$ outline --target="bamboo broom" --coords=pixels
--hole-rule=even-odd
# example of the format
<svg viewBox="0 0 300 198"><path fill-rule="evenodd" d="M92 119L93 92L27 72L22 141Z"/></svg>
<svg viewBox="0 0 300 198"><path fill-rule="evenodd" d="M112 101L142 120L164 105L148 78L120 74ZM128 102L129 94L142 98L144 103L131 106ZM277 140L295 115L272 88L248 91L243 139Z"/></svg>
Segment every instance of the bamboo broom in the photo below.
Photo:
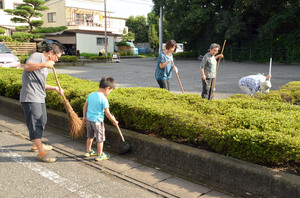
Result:
<svg viewBox="0 0 300 198"><path fill-rule="evenodd" d="M172 65L174 70L179 84L182 92L184 95L184 91L180 80L179 75L175 68L174 62L172 59Z"/></svg>
<svg viewBox="0 0 300 198"><path fill-rule="evenodd" d="M62 96L64 101L64 106L66 110L68 116L69 122L70 132L70 136L74 138L77 138L81 136L85 133L84 129L84 125L83 125L82 121L74 111L72 107L68 101L63 93L62 92ZM61 87L57 77L56 71L55 70L53 66L52 70L55 77L56 82L60 92L61 92Z"/></svg>
<svg viewBox="0 0 300 198"><path fill-rule="evenodd" d="M213 90L212 94L211 99L213 99L215 92L215 82L217 77L217 73L219 66L221 58L219 58L217 65L216 71L216 75L213 81L213 87L212 87L213 89L212 92ZM225 39L223 45L221 53L222 55L225 47L226 41Z"/></svg>

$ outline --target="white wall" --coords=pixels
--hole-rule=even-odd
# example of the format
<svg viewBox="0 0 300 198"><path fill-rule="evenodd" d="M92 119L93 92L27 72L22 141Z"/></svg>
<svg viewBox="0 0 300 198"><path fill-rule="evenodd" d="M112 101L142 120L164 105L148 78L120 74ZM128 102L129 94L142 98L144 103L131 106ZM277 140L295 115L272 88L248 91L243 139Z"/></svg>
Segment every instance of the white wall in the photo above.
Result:
<svg viewBox="0 0 300 198"><path fill-rule="evenodd" d="M9 9L14 9L14 5L15 3L18 4L22 4L23 2L23 0L4 0L2 1L3 3L3 7L4 7L3 11L1 8L0 11L0 25L7 26L11 26L11 27L23 25L25 25L27 24L17 23L12 22L9 20L15 16L9 15L5 12L4 11L4 9Z"/></svg>
<svg viewBox="0 0 300 198"><path fill-rule="evenodd" d="M97 37L100 38L105 38L105 36L104 35L100 35L86 34L78 33L76 34L77 50L80 50L80 53L86 52L87 53L99 53L100 50L105 49L105 46L103 45L97 45ZM113 52L114 43L113 40L113 36L107 36L108 39L107 52Z"/></svg>
<svg viewBox="0 0 300 198"><path fill-rule="evenodd" d="M65 0L65 6L68 7L72 7L85 9L98 10L104 10L104 0Z"/></svg>

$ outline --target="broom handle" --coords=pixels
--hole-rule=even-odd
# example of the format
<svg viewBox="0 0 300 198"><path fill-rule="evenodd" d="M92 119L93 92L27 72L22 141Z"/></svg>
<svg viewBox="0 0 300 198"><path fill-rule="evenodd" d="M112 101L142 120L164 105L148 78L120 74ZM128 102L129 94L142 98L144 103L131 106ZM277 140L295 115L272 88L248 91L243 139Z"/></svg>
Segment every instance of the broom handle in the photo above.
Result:
<svg viewBox="0 0 300 198"><path fill-rule="evenodd" d="M125 140L120 129L118 125L117 124L117 128L123 142L125 142Z"/></svg>
<svg viewBox="0 0 300 198"><path fill-rule="evenodd" d="M53 73L55 77L56 82L60 92L61 92L61 87L57 77L56 71L55 70L53 66L52 71L53 69ZM62 94L63 99L66 103L67 100L63 93Z"/></svg>
<svg viewBox="0 0 300 198"><path fill-rule="evenodd" d="M216 70L216 75L214 80L213 81L213 88L212 99L214 97L215 89L215 83L217 75L217 70L218 70L221 59L222 58L219 58ZM221 53L222 55L225 47L226 41L225 39L223 45Z"/></svg>
<svg viewBox="0 0 300 198"><path fill-rule="evenodd" d="M179 77L178 73L175 68L174 62L172 60L172 64L176 75L181 89L181 90L184 95L184 91Z"/></svg>
<svg viewBox="0 0 300 198"><path fill-rule="evenodd" d="M270 58L270 62L269 71L269 75L271 75L271 71L272 63L272 58ZM272 77L268 78L271 79L271 78Z"/></svg>

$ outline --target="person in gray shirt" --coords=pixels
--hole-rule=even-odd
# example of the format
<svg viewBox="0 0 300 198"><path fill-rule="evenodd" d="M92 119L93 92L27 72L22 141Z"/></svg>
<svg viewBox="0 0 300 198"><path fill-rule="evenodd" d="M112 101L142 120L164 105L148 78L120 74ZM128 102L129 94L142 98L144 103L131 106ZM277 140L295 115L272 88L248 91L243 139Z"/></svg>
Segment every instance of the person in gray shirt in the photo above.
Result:
<svg viewBox="0 0 300 198"><path fill-rule="evenodd" d="M31 150L35 152L38 152L37 159L44 162L55 162L57 158L49 156L45 150L51 150L52 146L42 144L42 139L43 133L47 120L46 106L45 104L46 90L54 90L58 93L62 95L63 91L64 90L60 91L58 87L52 86L46 84L46 80L48 73L48 69L52 69L60 57L62 55L63 51L62 47L56 44L49 44L46 48L42 53L37 52L32 54L27 60L23 70L22 79L22 86L20 94L20 101L22 105L24 112L26 122L29 133L30 138L33 142L33 146Z"/></svg>

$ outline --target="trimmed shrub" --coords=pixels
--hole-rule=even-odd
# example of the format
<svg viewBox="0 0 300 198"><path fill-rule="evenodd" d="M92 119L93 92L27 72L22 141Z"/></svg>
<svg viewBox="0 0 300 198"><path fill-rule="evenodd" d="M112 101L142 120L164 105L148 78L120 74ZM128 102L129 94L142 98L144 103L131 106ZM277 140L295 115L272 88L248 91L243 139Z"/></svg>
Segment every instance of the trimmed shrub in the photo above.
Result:
<svg viewBox="0 0 300 198"><path fill-rule="evenodd" d="M279 91L264 95L260 95L252 98L248 96L239 94L227 99L215 100L210 101L202 99L200 95L194 94L177 95L166 90L157 88L119 88L115 90L107 97L110 103L110 109L115 115L120 124L123 127L147 134L153 134L173 140L187 143L200 148L204 146L208 149L224 155L255 163L268 165L272 164L278 165L292 163L300 164L300 107L285 102L283 95L293 94L293 101L299 101L299 95L294 94L300 82L291 82L281 87ZM60 73L58 77L67 97L75 112L82 116L82 108L88 94L98 90L98 83L76 78ZM6 68L0 68L0 94L9 97L18 98L21 81L21 70ZM47 91L46 106L55 110L64 111L62 98L54 91ZM48 74L47 84L56 85L53 74Z"/></svg>
<svg viewBox="0 0 300 198"><path fill-rule="evenodd" d="M125 41L121 41L117 43L116 46L120 46L129 47L131 46Z"/></svg>
<svg viewBox="0 0 300 198"><path fill-rule="evenodd" d="M196 58L197 56L197 54L195 52L191 51L186 51L182 52L179 52L174 54L174 57L177 58Z"/></svg>
<svg viewBox="0 0 300 198"><path fill-rule="evenodd" d="M59 61L64 62L77 62L78 61L78 57L77 56L73 56L65 55L66 56L61 56L59 60Z"/></svg>

